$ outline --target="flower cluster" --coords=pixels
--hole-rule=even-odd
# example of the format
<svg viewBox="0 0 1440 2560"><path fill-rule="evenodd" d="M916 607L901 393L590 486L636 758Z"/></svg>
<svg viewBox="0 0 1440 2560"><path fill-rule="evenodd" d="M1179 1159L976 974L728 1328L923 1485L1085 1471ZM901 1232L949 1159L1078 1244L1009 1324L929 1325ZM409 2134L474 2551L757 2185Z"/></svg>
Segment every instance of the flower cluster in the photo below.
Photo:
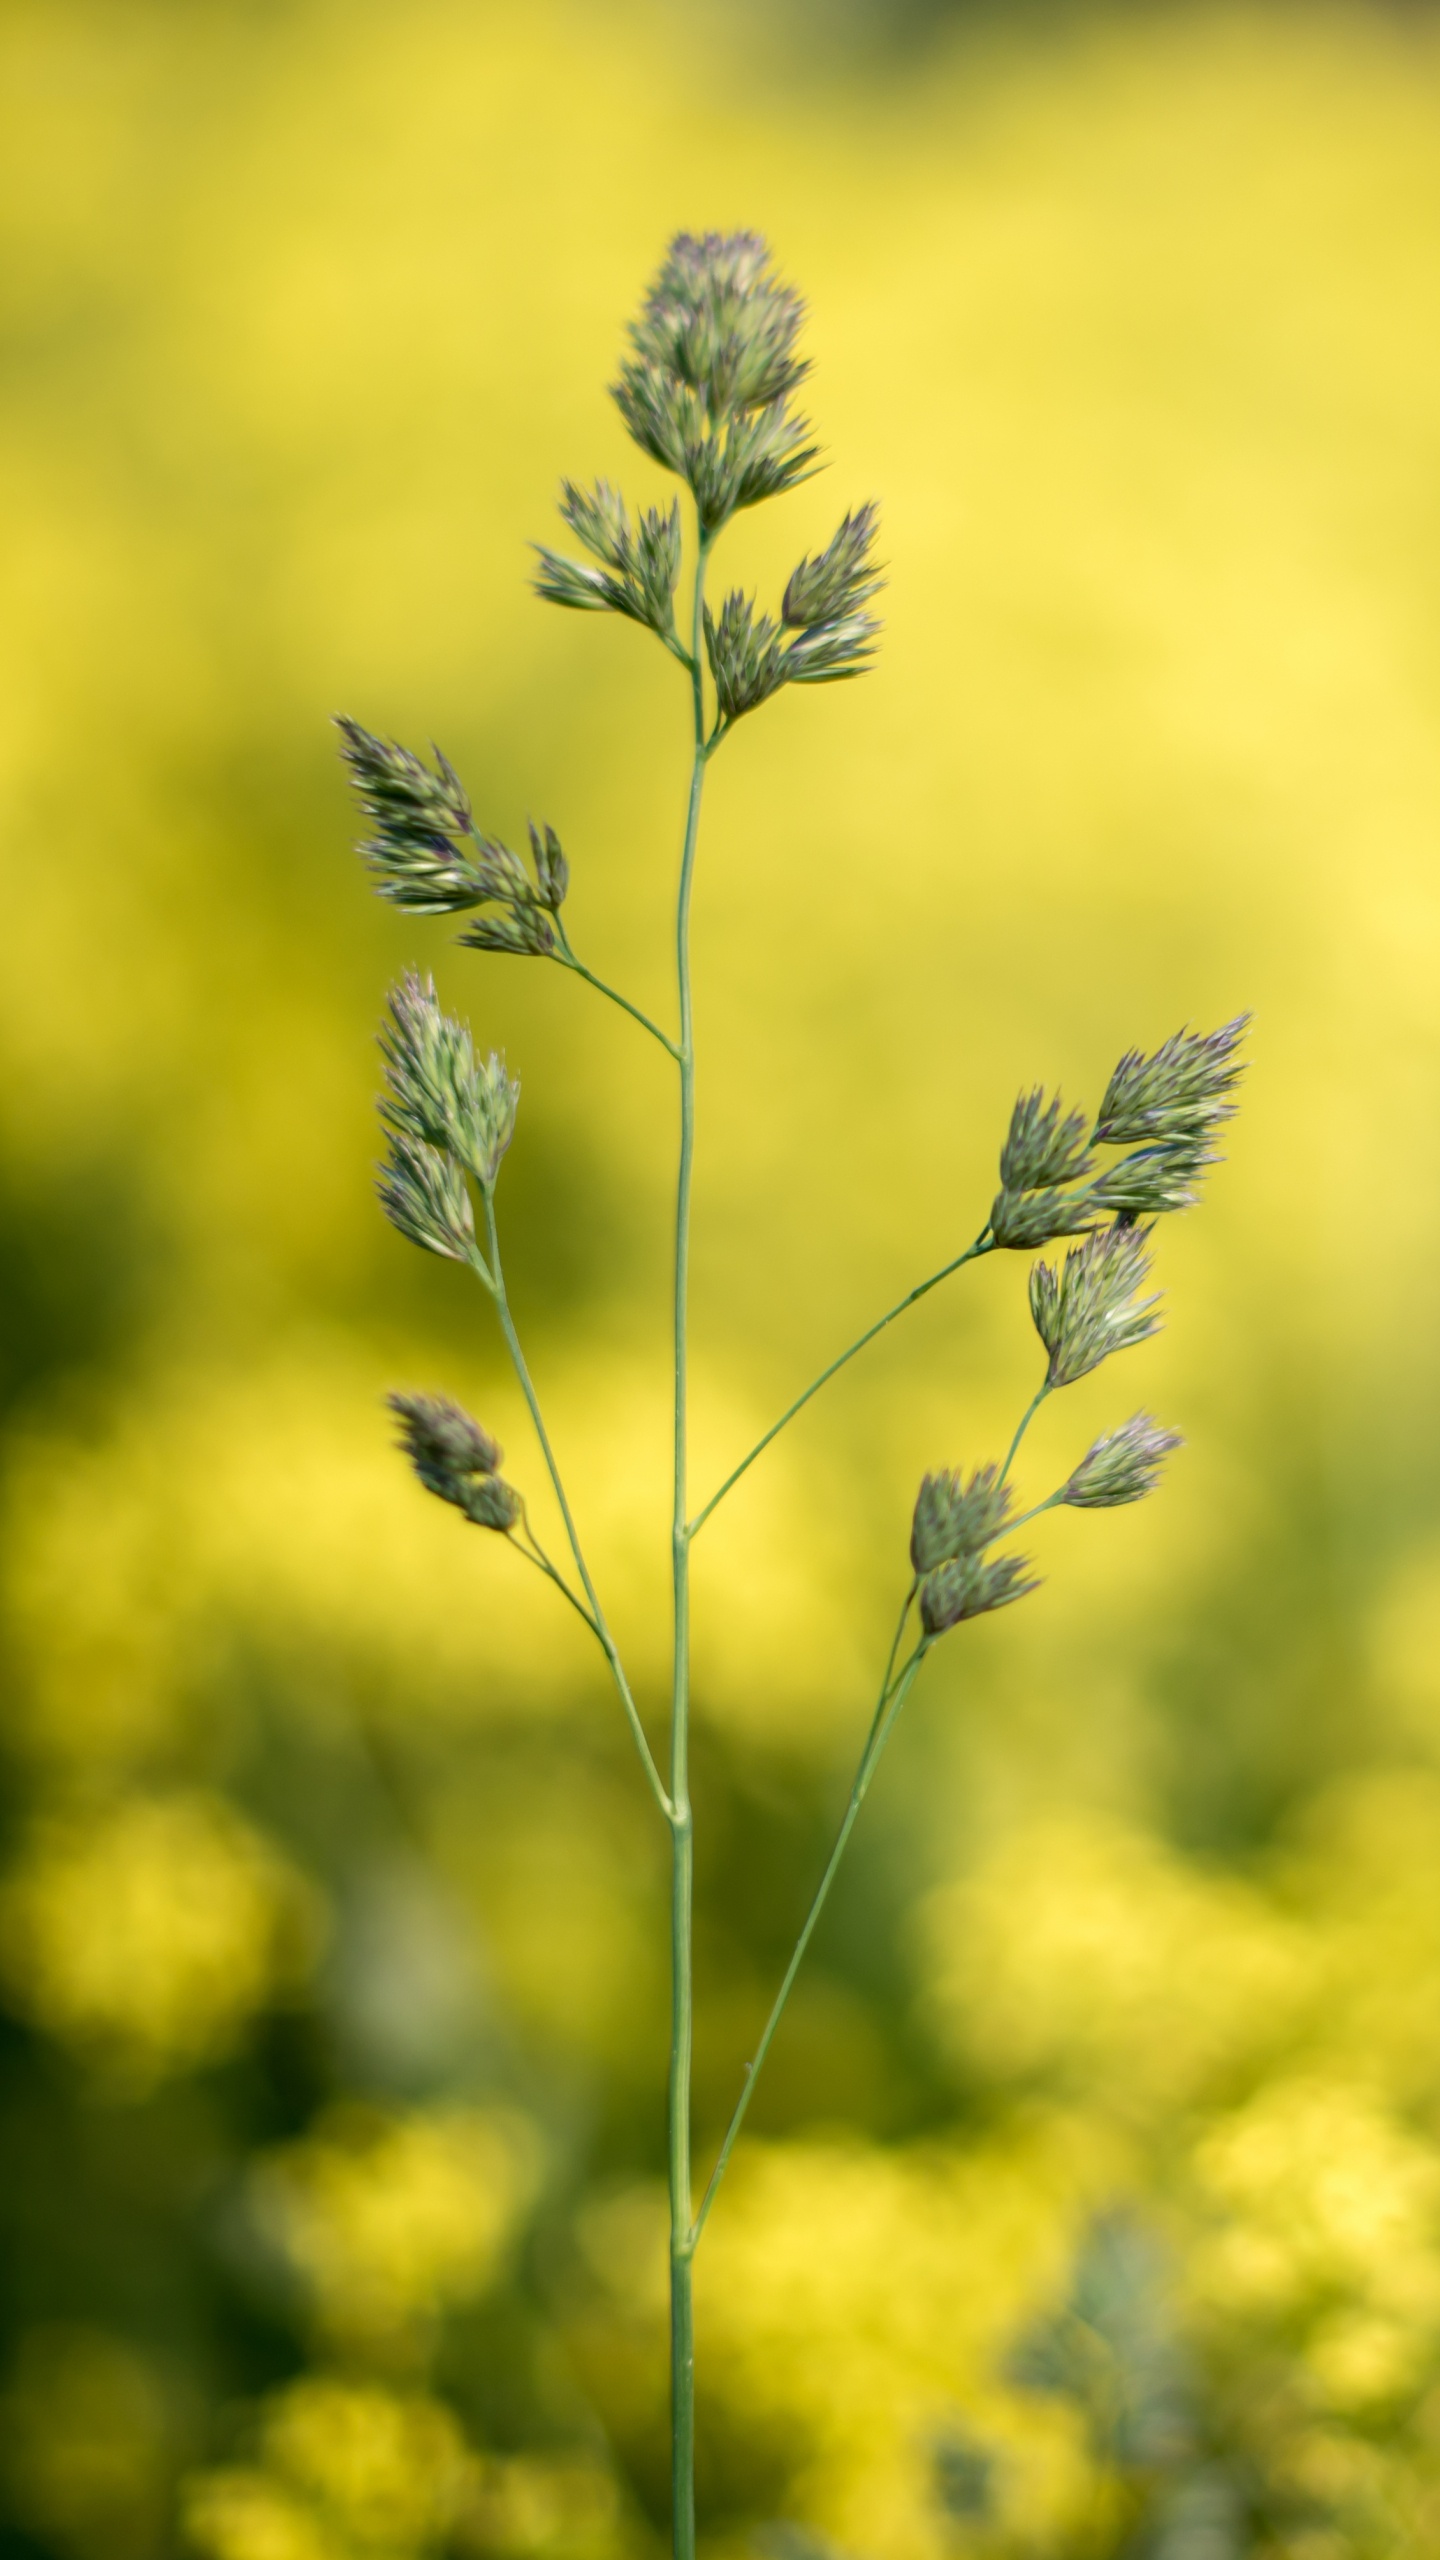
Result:
<svg viewBox="0 0 1440 2560"><path fill-rule="evenodd" d="M718 617L705 610L705 640L719 711L728 725L788 683L812 684L839 681L863 673L871 662L881 624L862 609L884 581L872 553L878 525L877 509L869 504L847 515L828 546L816 559L803 558L786 586L779 625L739 589L727 594Z"/></svg>
<svg viewBox="0 0 1440 2560"><path fill-rule="evenodd" d="M958 1623L1005 1606L1038 1587L1025 1559L1014 1555L991 1557L984 1552L1003 1531L1011 1499L996 1467L978 1469L966 1484L959 1471L927 1475L922 1482L912 1523L911 1556L917 1578L921 1620L926 1636L932 1639Z"/></svg>
<svg viewBox="0 0 1440 2560"><path fill-rule="evenodd" d="M1132 1050L1116 1066L1094 1125L1037 1089L1018 1098L1000 1160L1001 1187L992 1207L988 1231L995 1245L1020 1251L1093 1229L1111 1218L1127 1225L1196 1204L1203 1175L1218 1158L1211 1141L1218 1126L1234 1114L1233 1094L1244 1067L1237 1054L1249 1021L1242 1015L1209 1035L1176 1032L1150 1058ZM1093 1150L1101 1145L1130 1149L1097 1173Z"/></svg>
<svg viewBox="0 0 1440 2560"><path fill-rule="evenodd" d="M386 1399L400 1426L400 1443L423 1487L461 1510L471 1522L508 1535L523 1514L520 1495L497 1473L504 1451L459 1404L447 1397L396 1393Z"/></svg>
<svg viewBox="0 0 1440 2560"><path fill-rule="evenodd" d="M562 517L598 566L576 561L537 544L541 567L535 581L536 592L545 600L579 610L616 612L649 628L668 645L675 644L674 598L681 567L681 520L678 500L667 510L647 509L633 525L624 497L603 477L589 493L565 481L560 508Z"/></svg>
<svg viewBox="0 0 1440 2560"><path fill-rule="evenodd" d="M1001 1185L983 1241L1014 1249L1079 1236L1058 1265L1036 1262L1029 1276L1029 1308L1049 1361L1040 1397L1081 1380L1111 1354L1140 1344L1160 1329L1159 1294L1146 1294L1154 1217L1192 1203L1201 1171L1215 1160L1212 1133L1233 1114L1246 1016L1208 1035L1177 1032L1151 1056L1128 1051L1112 1075L1096 1122L1036 1087L1018 1097L1000 1156ZM926 1639L1025 1595L1037 1586L1025 1559L986 1552L1009 1523L1010 1499L1004 1472L987 1465L965 1480L958 1472L925 1476L915 1508L910 1550ZM1148 1496L1181 1438L1142 1412L1095 1442L1047 1504L1092 1509L1119 1507ZM1095 1149L1104 1145L1131 1150L1097 1173Z"/></svg>
<svg viewBox="0 0 1440 2560"><path fill-rule="evenodd" d="M1150 1273L1149 1230L1116 1224L1092 1234L1067 1252L1063 1264L1053 1268L1042 1261L1033 1266L1029 1282L1030 1307L1037 1332L1050 1356L1047 1383L1052 1389L1068 1386L1087 1374L1112 1352L1132 1347L1160 1330L1159 1297L1138 1295Z"/></svg>
<svg viewBox="0 0 1440 2560"><path fill-rule="evenodd" d="M775 275L767 245L757 234L743 233L676 236L630 332L632 350L612 391L628 431L646 453L686 482L694 497L703 533L712 538L733 514L793 487L812 473L817 453L808 423L790 404L809 367L796 351L805 308L799 295Z"/></svg>
<svg viewBox="0 0 1440 2560"><path fill-rule="evenodd" d="M390 993L389 1022L381 1037L386 1089L379 1105L390 1151L379 1180L380 1202L394 1225L414 1243L454 1260L476 1260L473 1214L466 1178L490 1194L513 1135L519 1090L498 1053L478 1060L468 1028L441 1011L432 979L410 971Z"/></svg>
<svg viewBox="0 0 1440 2560"><path fill-rule="evenodd" d="M339 718L342 754L372 833L358 847L381 897L408 913L436 915L486 908L460 939L474 947L548 955L556 948L555 917L568 890L569 869L553 828L528 827L534 874L507 844L478 832L463 784L439 749L434 749L438 773L402 745L376 737L351 718Z"/></svg>
<svg viewBox="0 0 1440 2560"><path fill-rule="evenodd" d="M1144 1498L1155 1489L1165 1459L1183 1444L1180 1435L1160 1427L1153 1417L1141 1411L1115 1430L1096 1439L1061 1490L1061 1501L1072 1508L1116 1508Z"/></svg>
<svg viewBox="0 0 1440 2560"><path fill-rule="evenodd" d="M775 274L764 241L744 233L677 237L630 331L632 348L613 393L632 435L645 452L686 481L694 497L702 540L707 545L733 514L792 487L816 466L816 449L790 398L809 368L797 352L804 304ZM867 504L848 514L823 552L803 558L786 585L778 621L739 589L704 614L704 641L721 726L727 727L788 683L816 684L854 677L870 665L880 625L865 609L883 580L873 556L878 514ZM559 512L589 558L581 561L538 545L537 593L574 609L615 612L649 628L679 657L689 657L676 632L674 598L682 560L679 504L633 518L623 496L603 478L587 491L565 481Z"/></svg>

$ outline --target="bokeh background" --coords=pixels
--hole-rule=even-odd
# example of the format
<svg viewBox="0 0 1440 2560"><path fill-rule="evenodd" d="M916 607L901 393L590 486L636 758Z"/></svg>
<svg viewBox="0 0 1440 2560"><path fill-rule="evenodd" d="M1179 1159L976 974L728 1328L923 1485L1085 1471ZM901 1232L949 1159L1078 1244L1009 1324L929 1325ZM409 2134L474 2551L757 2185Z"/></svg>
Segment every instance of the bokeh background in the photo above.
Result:
<svg viewBox="0 0 1440 2560"><path fill-rule="evenodd" d="M664 1848L612 1701L576 1631L499 1542L424 1499L388 1446L382 1391L397 1383L460 1394L503 1435L519 1482L539 1475L487 1310L463 1274L413 1253L371 1199L373 1036L385 987L410 961L524 1080L502 1197L512 1289L598 1570L650 1714L662 1701L665 1634L666 1212L674 1132L665 1061L578 984L541 964L459 954L444 926L408 926L369 897L327 716L340 708L459 764L485 825L559 827L574 866L573 932L590 960L663 1009L687 705L678 671L634 629L542 609L526 585L562 471L660 494L604 397L628 310L677 225L762 226L813 303L814 409L833 467L726 538L735 573L773 586L848 503L878 497L892 566L877 672L862 685L783 699L735 736L713 774L699 894L698 1484L721 1472L818 1364L976 1230L1016 1090L1037 1077L1096 1101L1121 1048L1255 1011L1251 1085L1204 1208L1169 1224L1160 1341L1048 1408L1025 1461L1038 1491L1096 1430L1145 1402L1187 1433L1162 1500L1113 1517L1061 1514L1036 1535L1042 1595L963 1634L933 1664L868 1809L706 2241L701 2286L702 2521L708 2551L909 2560L1432 2554L1440 2541L1440 34L1378 7L1084 11L664 5L663 0L9 0L0 17L0 1390L4 1390L0 2503L15 2560L651 2560L664 2544ZM902 1586L919 1471L1002 1447L1036 1371L1022 1267L966 1273L872 1350L751 1475L698 1550L701 2144L714 2143L847 1784Z"/></svg>

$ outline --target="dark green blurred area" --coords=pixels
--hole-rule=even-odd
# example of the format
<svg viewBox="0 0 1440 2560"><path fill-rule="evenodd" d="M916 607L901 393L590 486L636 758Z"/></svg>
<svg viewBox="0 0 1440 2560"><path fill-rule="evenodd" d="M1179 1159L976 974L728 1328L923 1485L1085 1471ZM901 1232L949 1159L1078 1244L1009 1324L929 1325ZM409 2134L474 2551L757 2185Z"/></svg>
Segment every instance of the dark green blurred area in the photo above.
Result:
<svg viewBox="0 0 1440 2560"><path fill-rule="evenodd" d="M1077 1390L1035 1437L1032 1491L1139 1401L1186 1431L1163 1498L1115 1520L1063 1519L1036 1539L1046 1590L934 1666L871 1801L717 2210L701 2284L704 2532L713 2557L1284 2553L1289 2560L1434 2548L1440 2447L1440 1677L1436 1677L1440 71L1428 14L1031 9L9 8L0 20L5 736L0 1392L5 1404L2 2500L17 2553L124 2560L583 2560L654 2550L666 2462L656 2278L666 2040L663 1838L581 1641L512 1561L426 1501L386 1444L391 1385L460 1395L536 1501L539 1469L488 1323L464 1277L405 1248L371 1199L373 1039L387 984L409 962L523 1080L520 1132L502 1180L515 1305L653 1730L665 1649L667 1191L673 1097L653 1057L560 975L403 924L367 897L326 719L442 742L486 824L559 826L578 941L653 1011L667 1006L668 911L684 781L677 671L637 633L542 611L524 545L550 533L562 473L659 493L604 400L630 306L679 222L756 222L812 302L824 479L735 531L721 570L772 590L858 498L880 496L891 568L882 664L863 687L776 705L717 764L701 875L698 1484L715 1480L835 1346L975 1231L1014 1092L1038 1078L1091 1102L1125 1046L1256 1010L1245 1114L1206 1207L1165 1238L1163 1340ZM966 1275L845 1377L718 1519L698 1591L699 2142L713 2145L832 1830L895 1611L920 1471L1002 1451L1036 1351L1019 1265Z"/></svg>

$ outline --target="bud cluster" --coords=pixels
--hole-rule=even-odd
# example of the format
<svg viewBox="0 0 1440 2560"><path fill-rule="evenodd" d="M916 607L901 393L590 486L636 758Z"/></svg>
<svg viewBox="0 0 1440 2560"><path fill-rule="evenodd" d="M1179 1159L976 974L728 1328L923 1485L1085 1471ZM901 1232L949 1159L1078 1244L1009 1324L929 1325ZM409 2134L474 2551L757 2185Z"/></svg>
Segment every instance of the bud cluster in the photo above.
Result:
<svg viewBox="0 0 1440 2560"><path fill-rule="evenodd" d="M878 524L877 510L870 504L847 516L829 545L816 559L804 558L786 586L779 625L757 610L754 599L737 590L727 595L718 618L705 609L705 638L718 707L727 725L789 683L812 684L838 681L864 673L872 658L881 624L861 608L884 582L871 554Z"/></svg>
<svg viewBox="0 0 1440 2560"><path fill-rule="evenodd" d="M1022 1597L1037 1586L1023 1557L988 1557L984 1552L1004 1531L1011 1499L994 1464L976 1470L967 1483L959 1470L929 1474L922 1480L912 1523L910 1553L919 1588L919 1604L923 1630L932 1638L963 1620L987 1613Z"/></svg>
<svg viewBox="0 0 1440 2560"><path fill-rule="evenodd" d="M1029 1298L1035 1327L1050 1357L1047 1383L1053 1390L1076 1382L1113 1353L1136 1345L1160 1330L1159 1295L1138 1295L1150 1273L1149 1230L1117 1224L1088 1235L1080 1245L1071 1248L1057 1269L1038 1261L1030 1273Z"/></svg>
<svg viewBox="0 0 1440 2560"><path fill-rule="evenodd" d="M541 598L573 609L615 612L648 627L669 645L675 642L674 597L681 566L681 520L678 500L667 510L647 509L633 525L624 497L602 478L589 493L565 481L560 509L562 517L599 566L577 561L536 545L541 566L534 585Z"/></svg>
<svg viewBox="0 0 1440 2560"><path fill-rule="evenodd" d="M437 773L401 744L378 738L349 717L340 717L341 753L373 834L358 846L380 895L408 912L446 913L472 906L487 894L471 851L474 829L471 805L459 778L436 747Z"/></svg>
<svg viewBox="0 0 1440 2560"><path fill-rule="evenodd" d="M1204 1174L1218 1158L1210 1140L1217 1126L1234 1114L1233 1092L1244 1069L1236 1054L1249 1021L1243 1015L1208 1036L1179 1031L1150 1057L1131 1051L1117 1064L1093 1129L1081 1113L1065 1113L1060 1097L1047 1098L1039 1088L1018 1098L1000 1160L1001 1187L991 1210L990 1233L995 1245L1020 1251L1093 1229L1112 1217L1128 1224L1195 1205ZM1092 1150L1101 1145L1132 1149L1097 1173Z"/></svg>
<svg viewBox="0 0 1440 2560"><path fill-rule="evenodd" d="M791 397L809 370L796 351L805 308L799 295L775 275L766 243L754 233L677 235L629 333L632 350L612 391L627 428L639 447L691 487L704 536L712 537L734 513L787 490L809 475L817 457L808 422L791 407Z"/></svg>
<svg viewBox="0 0 1440 2560"><path fill-rule="evenodd" d="M393 1393L386 1400L400 1423L400 1443L423 1487L461 1510L474 1523L508 1535L523 1514L520 1496L498 1473L503 1450L460 1405L446 1396Z"/></svg>
<svg viewBox="0 0 1440 2560"><path fill-rule="evenodd" d="M470 802L454 770L437 747L438 775L405 747L376 738L353 719L339 719L343 756L374 832L359 847L381 896L407 913L440 914L487 908L460 938L472 947L546 955L555 950L556 934L550 918L558 912L568 889L569 869L553 828L528 825L534 877L511 847L476 830Z"/></svg>
<svg viewBox="0 0 1440 2560"><path fill-rule="evenodd" d="M380 1106L390 1151L379 1185L382 1204L397 1229L428 1249L456 1259L469 1259L475 1236L466 1177L490 1193L513 1135L519 1089L497 1052L477 1059L469 1028L441 1012L432 980L411 970L390 993L388 1026L380 1034L386 1087Z"/></svg>
<svg viewBox="0 0 1440 2560"><path fill-rule="evenodd" d="M1060 1499L1067 1506L1085 1508L1119 1507L1142 1499L1155 1489L1165 1459L1184 1443L1180 1435L1162 1428L1149 1413L1139 1412L1115 1430L1097 1439L1079 1462L1061 1492Z"/></svg>

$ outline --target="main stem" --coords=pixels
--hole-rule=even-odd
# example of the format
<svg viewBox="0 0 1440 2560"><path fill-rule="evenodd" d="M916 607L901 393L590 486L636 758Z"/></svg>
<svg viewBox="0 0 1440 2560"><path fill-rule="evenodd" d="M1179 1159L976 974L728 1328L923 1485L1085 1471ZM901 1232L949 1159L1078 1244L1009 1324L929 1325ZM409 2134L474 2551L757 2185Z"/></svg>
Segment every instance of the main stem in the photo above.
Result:
<svg viewBox="0 0 1440 2560"><path fill-rule="evenodd" d="M674 1468L672 1516L673 1668L669 1789L672 1838L672 2023L669 2100L673 2560L693 2560L695 2541L695 2470L691 2136L691 2094L693 2035L693 1825L688 1776L689 1708L689 1557L687 1440L689 1231L694 1141L694 1046L689 944L690 903L707 751L703 678L703 596L708 543L702 530L696 564L691 650L694 733L693 759L677 900L676 936L681 1120L676 1202L674 1281Z"/></svg>

